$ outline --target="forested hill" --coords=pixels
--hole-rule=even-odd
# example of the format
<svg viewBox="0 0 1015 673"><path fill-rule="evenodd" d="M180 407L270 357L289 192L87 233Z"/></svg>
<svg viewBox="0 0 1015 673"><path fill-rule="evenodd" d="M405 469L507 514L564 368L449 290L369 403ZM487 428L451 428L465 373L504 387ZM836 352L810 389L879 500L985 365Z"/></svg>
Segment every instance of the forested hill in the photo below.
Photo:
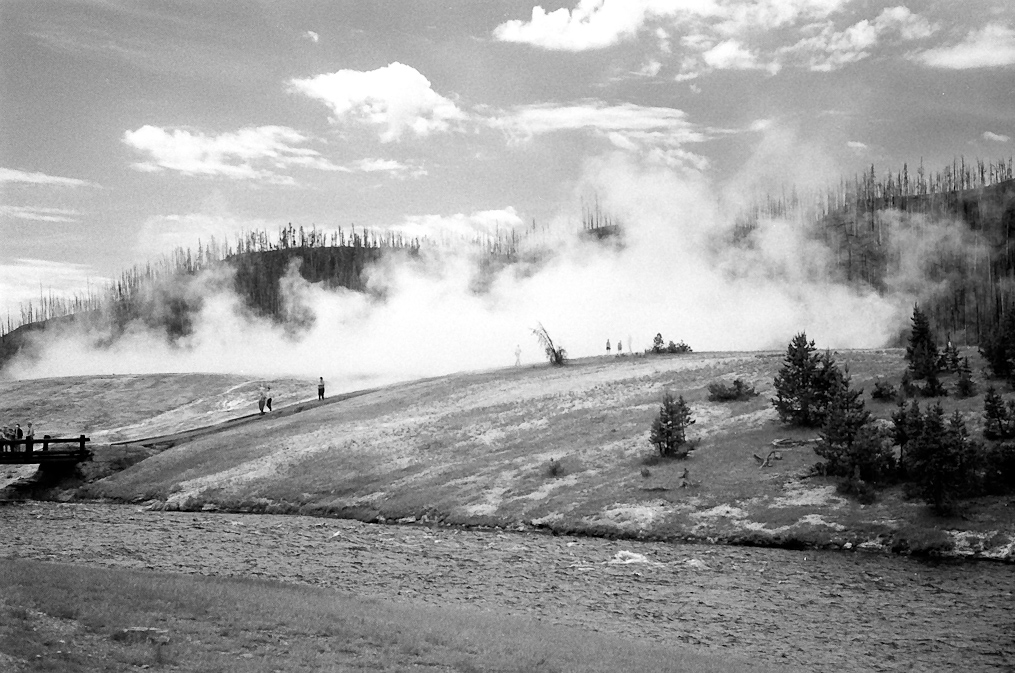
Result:
<svg viewBox="0 0 1015 673"><path fill-rule="evenodd" d="M911 178L906 170L879 180L873 171L808 198L793 193L755 203L738 218L733 239L740 244L750 245L752 232L764 218L790 218L812 228L813 234L829 246L841 279L858 287L868 287L882 293L901 290L915 297L932 321L933 329L942 338L949 334L959 343L977 344L1015 304L1015 181L1010 160L992 164L978 163L975 167L957 163L932 177L921 172ZM920 283L900 277L901 254L920 249L919 271Z"/></svg>
<svg viewBox="0 0 1015 673"><path fill-rule="evenodd" d="M813 234L829 246L842 281L881 292L904 291L917 298L939 338L951 337L956 343L978 344L1015 304L1015 183L1011 159L994 164L955 165L933 176L908 176L908 169L879 180L873 171L839 185L812 199L770 197L745 212L734 229L733 244L750 245L752 232L765 217L791 217L810 224ZM233 290L250 312L299 330L314 317L286 303L285 274L295 272L307 282L360 291L366 290L365 270L384 255L395 253L411 263L427 245L440 247L441 242L406 239L397 234L356 230L325 233L288 225L274 239L262 231L242 234L232 248L212 240L193 251L179 248L157 262L131 268L106 290L68 300L50 297L22 308L21 321L0 324L0 367L25 346L27 334L74 323L89 326L100 341L113 341L132 323L143 323L176 339L191 333L193 319L214 289ZM481 292L497 270L519 261L538 263L539 258L538 245L521 246L521 238L535 233L535 224L531 232L508 229L469 241L479 262L472 285ZM623 224L602 213L598 203L583 210L580 236L609 245L622 245ZM896 273L902 247L921 246L920 286L899 288Z"/></svg>
<svg viewBox="0 0 1015 673"><path fill-rule="evenodd" d="M822 222L826 238L837 251L839 264L848 279L857 279L881 291L886 291L891 272L896 269L901 246L925 245L921 271L924 279L920 300L938 335L950 334L959 342L978 344L983 334L994 328L1006 311L1011 310L1015 299L1015 180L1009 179L998 183L960 190L912 194L891 191L855 200L852 205L827 213Z"/></svg>

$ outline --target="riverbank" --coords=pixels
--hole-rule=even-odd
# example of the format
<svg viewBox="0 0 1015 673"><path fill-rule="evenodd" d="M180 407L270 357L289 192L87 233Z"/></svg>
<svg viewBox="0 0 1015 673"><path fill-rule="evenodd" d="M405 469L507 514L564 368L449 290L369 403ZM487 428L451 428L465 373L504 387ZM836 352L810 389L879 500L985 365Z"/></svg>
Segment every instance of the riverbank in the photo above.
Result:
<svg viewBox="0 0 1015 673"><path fill-rule="evenodd" d="M630 638L682 643L773 664L792 664L808 670L872 671L1010 670L1015 663L1015 646L1010 627L1015 615L1015 567L1000 564L928 563L904 557L648 542L422 526L391 526L313 517L153 511L126 505L27 503L0 505L0 523L5 531L0 556L66 563L228 577L252 577L347 590L363 595L451 607L467 605Z"/></svg>

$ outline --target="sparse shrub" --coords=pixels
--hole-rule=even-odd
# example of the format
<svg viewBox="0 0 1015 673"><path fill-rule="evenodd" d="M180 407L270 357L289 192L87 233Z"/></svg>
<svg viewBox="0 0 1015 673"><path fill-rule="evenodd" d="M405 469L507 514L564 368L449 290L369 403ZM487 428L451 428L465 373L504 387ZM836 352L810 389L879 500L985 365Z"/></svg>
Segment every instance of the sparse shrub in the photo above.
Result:
<svg viewBox="0 0 1015 673"><path fill-rule="evenodd" d="M921 555L937 554L950 551L954 548L954 540L945 532L935 528L930 528L907 525L897 530L892 537L891 548L893 552L906 554Z"/></svg>
<svg viewBox="0 0 1015 673"><path fill-rule="evenodd" d="M563 466L561 462L550 457L547 470L549 476L553 477L557 477L563 475Z"/></svg>
<svg viewBox="0 0 1015 673"><path fill-rule="evenodd" d="M851 497L862 504L871 504L875 502L877 492L873 485L861 479L856 479L851 478L840 480L836 486L836 490L839 494Z"/></svg>
<svg viewBox="0 0 1015 673"><path fill-rule="evenodd" d="M754 387L744 383L741 379L737 378L733 382L732 386L728 386L723 382L715 382L708 385L709 394L708 400L722 402L729 401L746 401L758 395Z"/></svg>
<svg viewBox="0 0 1015 673"><path fill-rule="evenodd" d="M640 473L643 478L647 478L651 477L652 473L647 467L643 467L640 472Z"/></svg>
<svg viewBox="0 0 1015 673"><path fill-rule="evenodd" d="M658 416L653 420L649 441L657 448L659 455L663 457L680 458L686 457L692 447L687 441L686 431L689 426L695 423L688 406L682 396L675 400L671 392L667 390L664 395Z"/></svg>
<svg viewBox="0 0 1015 673"><path fill-rule="evenodd" d="M808 427L819 427L823 424L830 401L843 386L843 374L828 351L821 355L817 354L813 341L808 341L805 333L798 333L789 344L783 365L775 378L774 384L777 396L771 400L784 424Z"/></svg>
<svg viewBox="0 0 1015 673"><path fill-rule="evenodd" d="M676 344L670 341L667 347L667 352L674 354L684 354L693 352L691 347L682 341Z"/></svg>
<svg viewBox="0 0 1015 673"><path fill-rule="evenodd" d="M546 355L551 365L558 366L562 366L566 364L567 358L566 350L561 346L556 346L545 328L540 322L537 328L532 330L540 344L544 349ZM618 353L619 351L619 343L618 345Z"/></svg>
<svg viewBox="0 0 1015 673"><path fill-rule="evenodd" d="M874 388L871 394L871 398L880 401L894 401L898 395L898 391L894 385L887 381L881 379L877 379L874 384Z"/></svg>

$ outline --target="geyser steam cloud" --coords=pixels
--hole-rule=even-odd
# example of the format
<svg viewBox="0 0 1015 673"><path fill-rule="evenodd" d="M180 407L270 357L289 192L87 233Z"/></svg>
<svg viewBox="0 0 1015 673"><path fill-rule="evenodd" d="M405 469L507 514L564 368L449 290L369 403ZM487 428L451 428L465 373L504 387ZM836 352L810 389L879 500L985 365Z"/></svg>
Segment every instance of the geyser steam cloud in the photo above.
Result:
<svg viewBox="0 0 1015 673"><path fill-rule="evenodd" d="M573 237L574 217L554 225L563 234L538 268L504 268L483 293L474 292L475 260L469 254L432 250L413 263L395 255L369 270L370 294L326 290L292 275L286 280L287 301L315 315L311 328L294 335L267 321L249 317L233 294L219 289L208 295L191 334L173 346L162 335L136 328L105 349L94 347L85 334L64 334L43 343L41 360L15 362L10 371L16 377L83 374L200 371L240 373L252 376L325 376L336 390L371 383L513 364L516 345L520 345L527 364L544 359L530 330L541 322L572 357L603 354L606 340L624 340L625 350L647 348L657 332L668 340L685 341L696 350L782 349L797 331L804 331L822 347L879 347L902 327L913 298L902 295L883 297L834 281L829 251L810 237L799 223L762 221L749 245L729 245L730 219L720 213L716 194L702 175L642 162L621 152L589 162L583 189L596 191L605 210L624 221L623 246L606 245Z"/></svg>

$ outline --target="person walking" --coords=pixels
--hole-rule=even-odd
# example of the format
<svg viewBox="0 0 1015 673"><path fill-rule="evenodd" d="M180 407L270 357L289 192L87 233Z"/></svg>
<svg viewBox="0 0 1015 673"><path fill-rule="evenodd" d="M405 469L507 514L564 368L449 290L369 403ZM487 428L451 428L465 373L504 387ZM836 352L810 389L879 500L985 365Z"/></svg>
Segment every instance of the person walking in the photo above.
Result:
<svg viewBox="0 0 1015 673"><path fill-rule="evenodd" d="M516 345L515 354L516 359L515 360L515 366L521 366L521 362L520 358L521 354L521 350L520 345Z"/></svg>
<svg viewBox="0 0 1015 673"><path fill-rule="evenodd" d="M267 400L267 394L263 386L259 391L258 405L259 409L260 415L264 415L265 411L265 407Z"/></svg>
<svg viewBox="0 0 1015 673"><path fill-rule="evenodd" d="M606 350L608 357L611 353L611 343L609 339L607 339L606 344Z"/></svg>
<svg viewBox="0 0 1015 673"><path fill-rule="evenodd" d="M318 386L318 400L323 400L325 396L325 383L323 377L320 376Z"/></svg>

